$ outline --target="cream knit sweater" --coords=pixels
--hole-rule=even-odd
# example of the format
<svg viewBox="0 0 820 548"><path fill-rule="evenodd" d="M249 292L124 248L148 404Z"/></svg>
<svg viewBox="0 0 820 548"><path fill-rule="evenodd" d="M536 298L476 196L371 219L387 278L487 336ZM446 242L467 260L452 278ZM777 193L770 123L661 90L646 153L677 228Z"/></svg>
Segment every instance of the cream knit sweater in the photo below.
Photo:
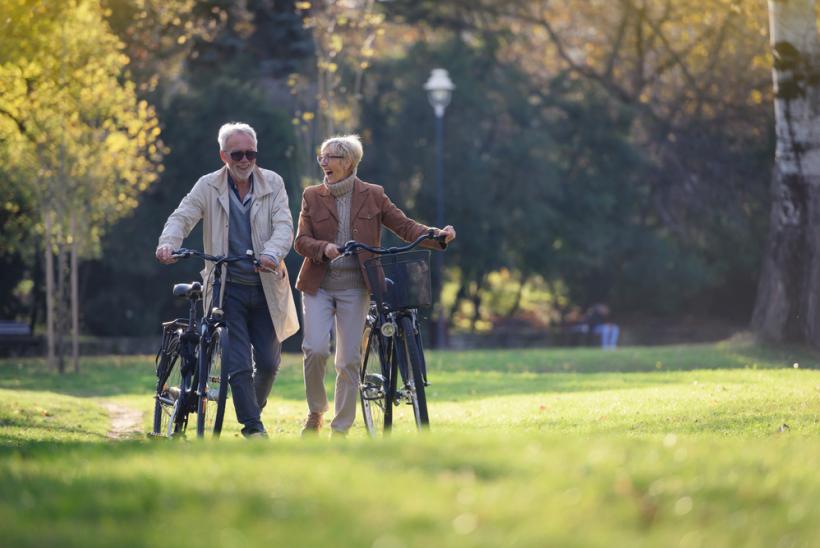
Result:
<svg viewBox="0 0 820 548"><path fill-rule="evenodd" d="M357 256L353 255L348 257L342 257L330 263L328 271L320 285L323 290L339 290L366 287L362 276ZM351 203L353 186L356 174L355 172L348 177L333 184L324 183L336 199L336 204L339 222L338 232L334 243L340 246L351 239Z"/></svg>

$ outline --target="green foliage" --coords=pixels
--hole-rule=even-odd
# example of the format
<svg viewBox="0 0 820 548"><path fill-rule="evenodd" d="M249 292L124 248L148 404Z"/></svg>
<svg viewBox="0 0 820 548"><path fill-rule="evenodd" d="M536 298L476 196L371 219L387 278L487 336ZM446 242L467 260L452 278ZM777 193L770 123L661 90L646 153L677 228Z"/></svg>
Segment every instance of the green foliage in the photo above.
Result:
<svg viewBox="0 0 820 548"><path fill-rule="evenodd" d="M371 92L364 102L362 119L368 146L360 173L367 179L385 186L396 201L414 216L428 223L433 222L435 203L433 114L420 87L430 66L446 65L458 87L445 117L445 196L446 222L456 225L460 239L447 253L446 262L459 267L461 285L481 289L488 273L509 267L526 279L533 275L564 282L573 302L609 301L618 309L670 314L681 309L693 296L722 284L727 261L709 260L702 246L685 245L648 212L652 202L652 189L646 178L649 159L630 139L635 113L612 103L597 85L558 74L547 88L541 88L516 68L499 62L492 42L475 46L456 40L440 47L415 46L404 59L386 61L375 66ZM712 255L723 257L713 246Z"/></svg>
<svg viewBox="0 0 820 548"><path fill-rule="evenodd" d="M212 36L195 38L189 60L189 78L194 82L201 82L201 77L216 74L221 74L237 78L249 78L255 82L267 79L280 80L295 72L303 70L305 61L311 59L314 52L314 45L309 32L303 28L301 15L291 0L273 2L257 1L239 3L211 0L195 2L194 13L207 20L214 22L214 27L222 26L221 31Z"/></svg>
<svg viewBox="0 0 820 548"><path fill-rule="evenodd" d="M387 20L422 28L431 50L455 36L494 58L490 64L512 67L527 75L529 89L519 94L520 100L532 97L532 89L569 116L551 125L551 149L564 165L575 164L577 169L560 169L557 178L570 187L553 206L566 221L574 210L576 223L551 225L548 217L536 229L553 233L562 258L547 258L540 272L567 278L572 300L583 304L603 299L633 313L714 315L739 321L749 319L768 214L768 186L773 154L765 4L742 4L728 0L622 3L526 0L505 2L456 0L452 2L386 2ZM455 114L459 101L477 85L484 89L494 85L497 71L484 81L461 80L450 109ZM497 103L487 100L466 123L504 116ZM530 255L543 256L557 251L536 238ZM438 65L451 69L456 52L437 58ZM522 162L513 153L504 168L512 174ZM648 279L649 295L642 292L641 277ZM462 150L455 157L468 158Z"/></svg>
<svg viewBox="0 0 820 548"><path fill-rule="evenodd" d="M181 0L170 2L111 0L111 20L135 60L132 69L151 85L142 90L161 99L160 117L163 122L163 137L169 149L159 183L146 193L132 216L120 222L104 243L105 253L101 260L88 264L84 272L86 280L84 324L90 332L100 335L148 335L157 332L161 320L187 314L182 302L173 300L170 290L174 283L198 279L201 265L192 260L165 268L153 259L157 238L168 216L200 176L221 168L216 138L219 127L229 121L246 121L256 129L259 141L259 166L274 170L284 178L294 213L298 211L300 191L295 167L296 144L286 102L282 102L282 80L311 54L311 43L292 2L254 2L238 4ZM159 32L164 43L159 53L146 48L146 38ZM192 247L201 247L201 228L197 228L185 243Z"/></svg>
<svg viewBox="0 0 820 548"><path fill-rule="evenodd" d="M4 91L0 104L0 159L2 163L0 182L4 195L13 200L14 211L5 203L5 214L14 214L2 227L8 236L3 243L2 252L30 248L41 228L42 214L57 212L56 238L62 243L70 241L68 226L69 211L78 212L81 222L76 238L80 241L81 253L87 256L95 253L103 230L136 206L136 197L154 181L162 150L157 121L153 109L137 98L133 83L122 77L128 59L121 54L122 45L106 24L99 3L92 0L63 3L56 10L53 2L31 0L12 2L12 13L4 18L0 30L0 78Z"/></svg>
<svg viewBox="0 0 820 548"><path fill-rule="evenodd" d="M313 149L324 131L359 131L367 140L361 176L385 187L397 203L425 223L434 221L434 117L421 88L433 66L447 67L458 88L445 118L446 219L458 228L459 239L446 256L453 296L467 309L478 306L484 319L503 312L511 298L496 299L490 278L507 268L515 279L562 288L572 303L609 302L616 314L653 315L712 314L743 322L748 316L759 269L760 243L766 230L769 173L772 155L764 4L741 5L730 0L666 3L580 3L569 1L338 2L182 0L8 0L0 30L0 167L0 223L4 236L0 254L17 267L3 270L3 315L21 313L24 304L12 294L20 278L35 276L44 199L87 208L89 254L102 247L107 257L83 267L82 299L92 306L83 316L84 328L96 334L147 334L174 307L165 295L172 281L195 278L196 264L160 269L150 258L160 224L199 175L218 166L212 139L218 124L236 117L266 127L260 163L284 175L296 213L300 185L316 179ZM69 173L65 185L55 177L63 160ZM157 114L137 97L157 105ZM294 271L298 257L287 259Z"/></svg>
<svg viewBox="0 0 820 548"><path fill-rule="evenodd" d="M199 178L222 167L218 154L217 132L220 126L227 121L249 121L257 132L260 151L258 165L275 171L284 177L292 206L298 208L300 190L294 183L293 160L294 144L289 118L271 102L257 86L225 77L216 77L213 81L173 100L163 115L166 126L164 134L170 150L161 182L148 192L132 216L118 224L106 241L105 254L101 260L89 264L85 273L89 284L85 304L85 323L93 333L104 335L124 334L139 335L158 333L160 321L187 314L182 302L174 299L170 291L173 283L196 280L202 265L193 259L170 266L162 266L153 259L158 237L166 219ZM202 248L201 228L197 228L186 241L186 246Z"/></svg>

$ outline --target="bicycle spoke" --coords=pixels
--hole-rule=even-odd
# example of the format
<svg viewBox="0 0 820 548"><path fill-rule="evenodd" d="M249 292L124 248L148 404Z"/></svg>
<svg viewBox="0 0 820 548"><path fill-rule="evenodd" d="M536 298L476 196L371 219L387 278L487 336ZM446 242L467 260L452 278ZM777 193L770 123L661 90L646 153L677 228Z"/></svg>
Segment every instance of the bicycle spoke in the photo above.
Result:
<svg viewBox="0 0 820 548"><path fill-rule="evenodd" d="M367 328L363 337L362 364L360 382L360 395L363 417L366 428L371 437L378 437L382 435L385 422L387 381L381 372L381 363L379 349L379 339L375 334L371 335L372 330Z"/></svg>

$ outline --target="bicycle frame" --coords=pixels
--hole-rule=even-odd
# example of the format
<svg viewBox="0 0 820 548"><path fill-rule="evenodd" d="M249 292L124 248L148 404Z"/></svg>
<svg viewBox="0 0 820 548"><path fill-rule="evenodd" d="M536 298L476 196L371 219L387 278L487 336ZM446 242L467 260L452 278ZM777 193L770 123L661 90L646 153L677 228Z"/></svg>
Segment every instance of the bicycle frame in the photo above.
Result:
<svg viewBox="0 0 820 548"><path fill-rule="evenodd" d="M377 429L374 417L380 408L383 412L383 426L385 435L391 430L393 421L393 407L404 401L413 405L417 426L422 429L429 425L425 388L428 384L426 366L418 324L418 309L408 302L403 306L397 302L385 303L380 295L372 301L366 322L367 339L363 346L363 368L360 374L360 394L366 427L374 437ZM425 239L435 239L443 243L443 237L435 237L432 230L405 246L383 249L352 241L339 248L340 254L349 255L360 248L380 255L396 254L413 249ZM367 362L371 357L371 351L377 342L380 380L372 377L376 365L369 366ZM398 386L400 374L402 386Z"/></svg>
<svg viewBox="0 0 820 548"><path fill-rule="evenodd" d="M175 402L161 400L167 405L174 404L173 415L169 421L168 430L169 436L186 430L190 413L200 413L199 404L203 397L212 397L208 389L210 364L208 351L217 330L221 329L223 333L220 339L223 355L227 355L229 348L229 342L223 311L217 305L220 301L222 285L222 266L227 263L243 260L252 260L258 265L251 251L244 257L216 257L193 250L181 249L174 252L174 257L183 258L196 256L213 263L211 286L211 298L207 311L200 314L199 304L202 300L202 290L189 291L187 295L190 302L188 320L178 319L163 324L164 336L162 348L166 348L169 339L175 332L179 340L179 351L181 383L180 392ZM215 423L214 434L219 435L225 406L217 406L217 415ZM224 369L220 371L220 390L227 390L227 373ZM158 370L157 399L161 398L163 378Z"/></svg>

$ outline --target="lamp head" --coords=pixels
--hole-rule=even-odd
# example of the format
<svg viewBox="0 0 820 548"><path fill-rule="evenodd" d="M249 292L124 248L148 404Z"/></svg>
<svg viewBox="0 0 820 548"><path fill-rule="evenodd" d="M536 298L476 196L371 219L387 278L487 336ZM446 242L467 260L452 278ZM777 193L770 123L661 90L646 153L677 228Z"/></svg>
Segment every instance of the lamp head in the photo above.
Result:
<svg viewBox="0 0 820 548"><path fill-rule="evenodd" d="M442 68L436 68L431 71L430 77L423 87L427 92L429 101L434 110L437 117L442 117L446 108L449 104L452 96L452 92L455 88L455 86L449 77L447 70Z"/></svg>

